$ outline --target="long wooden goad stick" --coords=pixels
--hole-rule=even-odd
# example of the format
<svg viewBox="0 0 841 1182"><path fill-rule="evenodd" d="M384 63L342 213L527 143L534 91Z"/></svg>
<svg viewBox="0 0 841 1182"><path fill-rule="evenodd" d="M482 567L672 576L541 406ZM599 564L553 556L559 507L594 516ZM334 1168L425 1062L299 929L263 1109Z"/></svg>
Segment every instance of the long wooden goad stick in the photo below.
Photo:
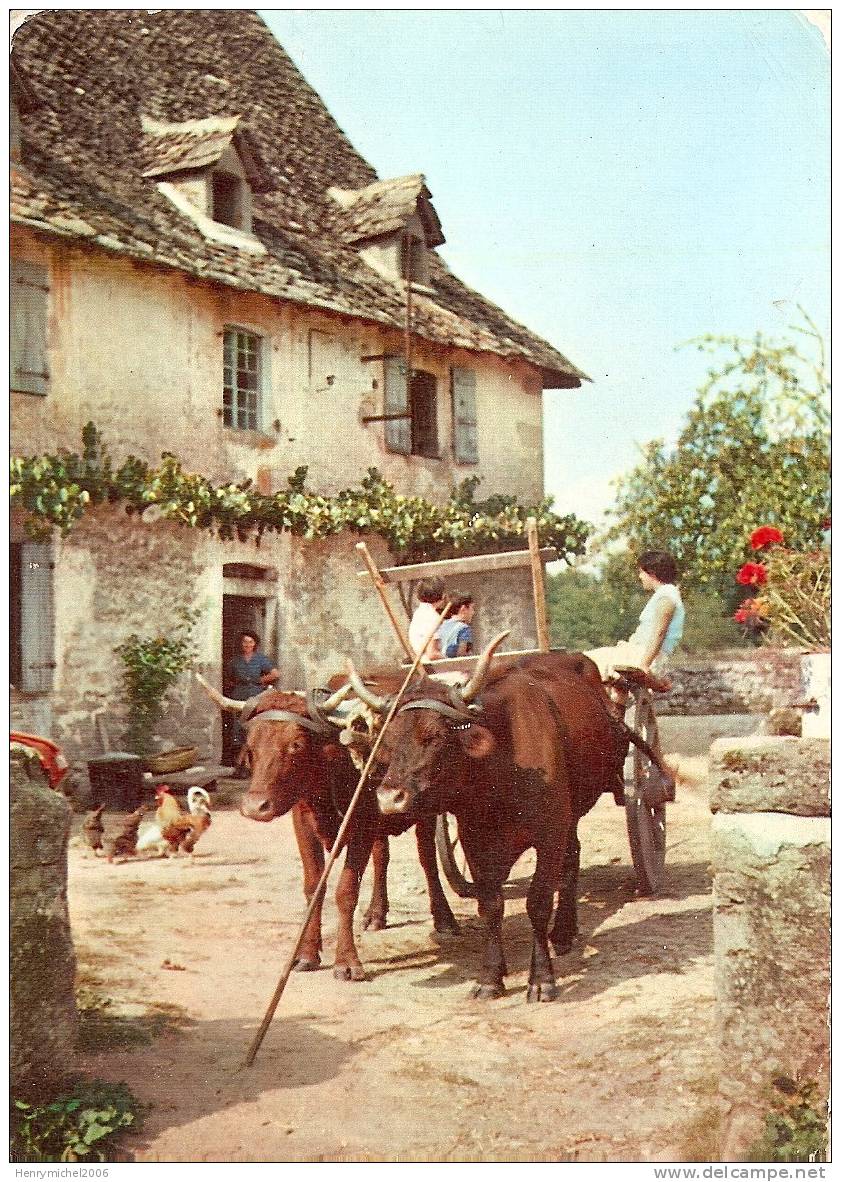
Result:
<svg viewBox="0 0 841 1182"><path fill-rule="evenodd" d="M344 836L363 788L367 781L369 772L385 732L392 720L405 691L423 659L423 654L446 616L450 604L447 602L412 665L393 702L361 773L358 783L341 824L318 885L312 896L289 959L282 973L261 1024L250 1046L242 1066L247 1068L252 1065L272 1020L294 966L299 947L311 918L325 890L329 874L339 853Z"/></svg>

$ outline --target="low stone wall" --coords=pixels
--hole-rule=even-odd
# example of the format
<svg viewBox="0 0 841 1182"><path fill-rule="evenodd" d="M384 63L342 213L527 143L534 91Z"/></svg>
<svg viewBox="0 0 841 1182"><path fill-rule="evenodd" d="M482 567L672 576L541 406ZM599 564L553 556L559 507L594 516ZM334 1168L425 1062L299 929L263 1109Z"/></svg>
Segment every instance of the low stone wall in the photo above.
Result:
<svg viewBox="0 0 841 1182"><path fill-rule="evenodd" d="M803 689L799 653L758 648L691 657L679 654L669 674L674 688L657 703L658 715L687 715L741 713L765 713L773 708L801 700Z"/></svg>
<svg viewBox="0 0 841 1182"><path fill-rule="evenodd" d="M69 1071L78 1026L75 999L75 955L72 942L67 904L67 847L70 825L70 807L62 795L48 788L35 762L22 755L13 757L10 786L11 805L10 994L10 1064L12 1093L16 1098L37 1099L50 1094L51 1083Z"/></svg>
<svg viewBox="0 0 841 1182"><path fill-rule="evenodd" d="M829 912L830 891L829 741L786 737L719 739L711 747L711 791L714 891L714 938L717 1009L722 1052L721 1098L723 1109L722 1161L740 1160L762 1133L775 1079L799 1085L815 1082L822 1098L828 1093Z"/></svg>

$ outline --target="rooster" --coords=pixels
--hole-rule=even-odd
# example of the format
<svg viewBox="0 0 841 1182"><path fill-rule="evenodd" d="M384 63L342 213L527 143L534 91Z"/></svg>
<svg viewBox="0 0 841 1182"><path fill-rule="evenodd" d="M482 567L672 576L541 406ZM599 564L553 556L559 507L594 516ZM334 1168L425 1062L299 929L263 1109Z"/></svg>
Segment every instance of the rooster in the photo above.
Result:
<svg viewBox="0 0 841 1182"><path fill-rule="evenodd" d="M108 861L113 862L115 858L131 857L136 854L138 841L138 830L143 815L146 810L146 806L141 806L127 817L125 825L113 840L108 855Z"/></svg>
<svg viewBox="0 0 841 1182"><path fill-rule="evenodd" d="M97 855L103 848L104 825L102 819L102 814L106 805L101 804L87 815L82 827L82 836L85 844Z"/></svg>
<svg viewBox="0 0 841 1182"><path fill-rule="evenodd" d="M164 784L157 790L158 805L154 822L141 836L137 850L158 849L162 854L183 852L192 854L198 840L211 823L210 798L206 790L197 786L188 789L188 802L189 812L185 813Z"/></svg>
<svg viewBox="0 0 841 1182"><path fill-rule="evenodd" d="M175 797L170 793L168 785L162 784L156 788L156 807L153 823L146 827L140 835L137 845L137 851L142 852L157 849L159 853L164 853L169 846L164 836L164 830L185 815Z"/></svg>

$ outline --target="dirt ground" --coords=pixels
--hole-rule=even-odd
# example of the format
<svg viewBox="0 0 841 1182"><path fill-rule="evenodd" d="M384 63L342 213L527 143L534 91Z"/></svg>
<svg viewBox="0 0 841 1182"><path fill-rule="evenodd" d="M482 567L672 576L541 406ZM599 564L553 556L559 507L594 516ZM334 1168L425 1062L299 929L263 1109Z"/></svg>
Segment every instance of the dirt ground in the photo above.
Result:
<svg viewBox="0 0 841 1182"><path fill-rule="evenodd" d="M636 897L623 811L606 794L581 826L580 935L571 953L555 961L562 996L553 1004L527 1005L524 997L531 939L523 905L531 867L528 854L516 865L508 884L504 936L510 973L504 999L481 1003L468 997L483 943L473 901L449 897L464 928L462 938L439 943L433 935L412 835L392 841L389 927L359 936L359 949L371 979L357 984L335 981L329 967L335 928L331 886L325 911L325 969L317 973L293 974L254 1066L238 1071L285 963L303 913L299 865L289 817L261 826L236 813L237 789L228 787L193 858L147 859L109 866L71 843L69 896L83 1007L81 1069L102 1078L125 1081L150 1108L143 1129L127 1143L137 1162L527 1161L648 1162L714 1159L717 1068L712 970L708 808L704 786L683 788L669 811L665 886L659 898ZM666 720L665 749L702 755L715 734L744 733L746 719Z"/></svg>

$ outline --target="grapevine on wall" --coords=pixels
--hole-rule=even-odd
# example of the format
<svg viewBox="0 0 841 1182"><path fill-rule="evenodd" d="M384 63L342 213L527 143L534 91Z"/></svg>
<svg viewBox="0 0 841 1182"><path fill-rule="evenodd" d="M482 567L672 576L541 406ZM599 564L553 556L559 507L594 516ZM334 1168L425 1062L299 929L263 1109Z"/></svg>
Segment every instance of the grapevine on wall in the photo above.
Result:
<svg viewBox="0 0 841 1182"><path fill-rule="evenodd" d="M47 537L54 528L65 537L90 508L106 503L123 505L127 513L168 520L189 527L214 531L221 539L260 540L264 533L288 531L305 539L322 539L347 531L381 536L399 563L424 561L462 553L488 553L521 546L528 516L535 516L542 545L555 547L562 558L582 554L590 528L573 515L557 515L549 497L534 505L520 505L516 497L498 493L478 501L475 496L480 479L472 476L453 488L447 501L439 505L422 497L399 494L376 468L370 468L358 487L344 489L334 496L321 495L306 487L307 467L299 467L288 479L288 488L272 495L260 494L250 480L216 485L200 474L185 472L175 454L164 452L157 468L132 455L116 467L96 426L91 421L83 428L81 455L62 449L53 455L11 458L10 501L25 511L28 533L35 539Z"/></svg>

